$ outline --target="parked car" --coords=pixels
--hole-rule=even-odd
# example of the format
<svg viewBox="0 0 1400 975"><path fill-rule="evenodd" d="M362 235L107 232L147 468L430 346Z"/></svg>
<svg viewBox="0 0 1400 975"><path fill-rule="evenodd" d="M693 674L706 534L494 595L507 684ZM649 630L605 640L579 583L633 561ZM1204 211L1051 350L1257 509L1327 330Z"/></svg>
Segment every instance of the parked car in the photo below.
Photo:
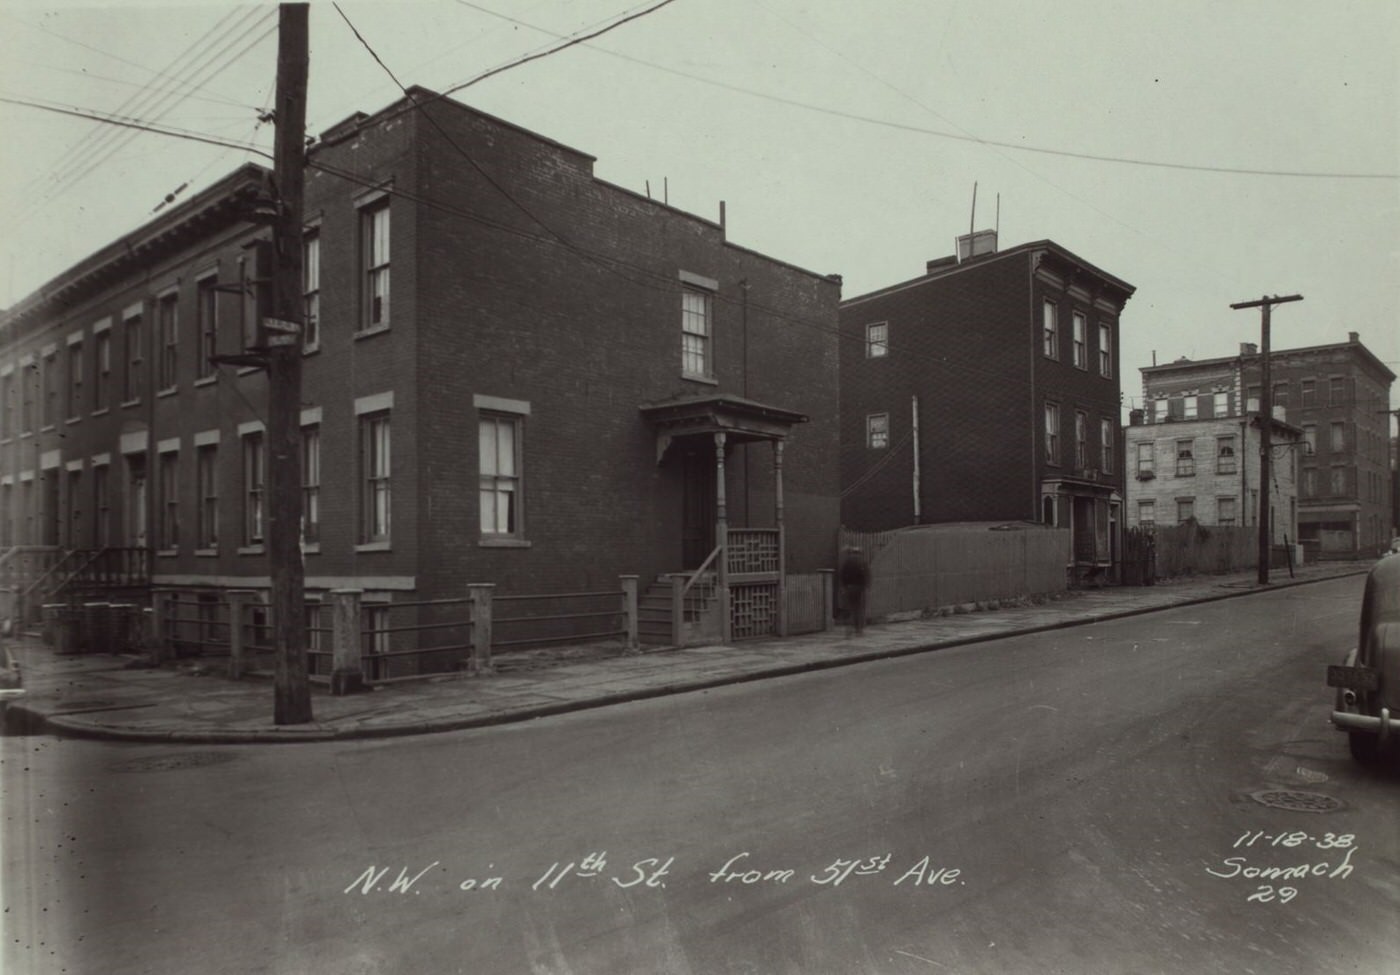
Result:
<svg viewBox="0 0 1400 975"><path fill-rule="evenodd" d="M1351 755L1360 762L1371 762L1400 740L1400 557L1387 557L1377 561L1368 574L1363 597L1357 646L1349 652L1343 665L1327 667L1327 685L1337 689L1332 721L1338 729L1348 733Z"/></svg>

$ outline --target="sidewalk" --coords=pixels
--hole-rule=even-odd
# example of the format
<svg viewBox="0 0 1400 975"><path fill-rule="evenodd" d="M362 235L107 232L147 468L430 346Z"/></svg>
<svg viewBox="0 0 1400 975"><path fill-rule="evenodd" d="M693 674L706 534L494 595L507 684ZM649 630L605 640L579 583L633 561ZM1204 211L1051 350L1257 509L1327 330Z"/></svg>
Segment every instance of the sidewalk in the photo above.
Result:
<svg viewBox="0 0 1400 975"><path fill-rule="evenodd" d="M785 638L588 659L571 659L566 651L554 654L551 665L478 677L448 675L338 698L313 688L314 724L277 727L272 722L272 683L258 680L233 681L219 675L223 660L182 660L179 665L152 669L134 656L103 654L58 656L35 638L21 638L8 645L22 670L25 694L4 704L7 727L105 739L202 743L296 742L407 735L489 726L600 706L934 650L1012 635L1054 629L1346 576L1362 576L1373 562L1306 565L1291 580L1286 569L1272 571L1269 587L1258 587L1255 572L1174 580L1153 586L1080 591L1044 602L875 625L849 638L842 629Z"/></svg>

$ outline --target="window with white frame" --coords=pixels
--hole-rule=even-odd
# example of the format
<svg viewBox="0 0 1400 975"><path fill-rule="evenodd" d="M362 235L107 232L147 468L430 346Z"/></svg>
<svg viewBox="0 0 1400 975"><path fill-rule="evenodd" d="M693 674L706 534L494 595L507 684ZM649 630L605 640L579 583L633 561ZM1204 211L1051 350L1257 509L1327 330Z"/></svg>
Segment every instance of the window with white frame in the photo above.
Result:
<svg viewBox="0 0 1400 975"><path fill-rule="evenodd" d="M319 348L320 299L320 238L318 228L307 229L303 236L303 351L313 351Z"/></svg>
<svg viewBox="0 0 1400 975"><path fill-rule="evenodd" d="M1043 355L1050 358L1058 358L1058 346L1059 342L1058 325L1058 307L1053 301L1047 300L1043 302L1042 314L1043 320L1042 333L1042 345Z"/></svg>
<svg viewBox="0 0 1400 975"><path fill-rule="evenodd" d="M260 429L243 433L241 437L242 467L243 541L245 546L258 546L264 542L265 510L265 455L264 434Z"/></svg>
<svg viewBox="0 0 1400 975"><path fill-rule="evenodd" d="M1051 464L1058 464L1060 459L1060 416L1058 404L1047 402L1044 406L1044 430L1045 460Z"/></svg>
<svg viewBox="0 0 1400 975"><path fill-rule="evenodd" d="M1072 315L1073 364L1079 369L1087 369L1088 364L1087 349L1087 319L1082 312L1075 311Z"/></svg>
<svg viewBox="0 0 1400 975"><path fill-rule="evenodd" d="M1216 473L1221 474L1234 474L1237 470L1235 443L1235 436L1223 436L1217 438L1217 454Z"/></svg>
<svg viewBox="0 0 1400 975"><path fill-rule="evenodd" d="M363 290L360 328L365 331L387 328L390 323L390 210L388 198L383 198L361 211L362 286Z"/></svg>
<svg viewBox="0 0 1400 975"><path fill-rule="evenodd" d="M1166 420L1169 414L1170 403L1168 399L1164 398L1160 398L1153 401L1153 422L1162 422Z"/></svg>
<svg viewBox="0 0 1400 975"><path fill-rule="evenodd" d="M1155 465L1154 446L1153 442L1139 442L1136 447L1136 466L1138 475L1148 475L1153 474Z"/></svg>
<svg viewBox="0 0 1400 975"><path fill-rule="evenodd" d="M162 296L156 301L156 317L160 346L160 354L158 364L158 388L164 390L176 387L178 380L178 294L173 292Z"/></svg>
<svg viewBox="0 0 1400 975"><path fill-rule="evenodd" d="M302 474L302 542L309 544L319 543L319 494L321 475L320 436L320 424L303 425L301 454Z"/></svg>
<svg viewBox="0 0 1400 975"><path fill-rule="evenodd" d="M1177 476L1193 476L1195 472L1194 467L1193 440L1180 440L1176 442L1176 465L1175 472Z"/></svg>
<svg viewBox="0 0 1400 975"><path fill-rule="evenodd" d="M1112 323L1101 322L1098 327L1099 345L1098 349L1099 371L1102 377L1113 377Z"/></svg>
<svg viewBox="0 0 1400 975"><path fill-rule="evenodd" d="M871 414L866 416L867 436L867 447L873 449L883 449L889 446L889 417L888 413Z"/></svg>
<svg viewBox="0 0 1400 975"><path fill-rule="evenodd" d="M160 511L158 527L157 549L176 550L179 544L179 453L175 450L166 450L158 454L158 484Z"/></svg>
<svg viewBox="0 0 1400 975"><path fill-rule="evenodd" d="M386 411L360 414L360 539L361 543L384 543L390 541L391 493L391 440L390 413Z"/></svg>
<svg viewBox="0 0 1400 975"><path fill-rule="evenodd" d="M1192 394L1185 396L1183 404L1183 417L1186 419L1194 419L1198 417L1198 405L1199 401L1196 395Z"/></svg>
<svg viewBox="0 0 1400 975"><path fill-rule="evenodd" d="M1217 417L1223 417L1229 415L1229 393L1223 391L1213 392L1212 409L1212 416Z"/></svg>
<svg viewBox="0 0 1400 975"><path fill-rule="evenodd" d="M196 324L198 331L198 344L196 368L196 377L201 380L213 376L216 368L211 359L217 352L218 280L217 276L208 276L199 280L196 285Z"/></svg>
<svg viewBox="0 0 1400 975"><path fill-rule="evenodd" d="M1116 468L1116 447L1117 425L1113 421L1106 419L1100 419L1100 467L1105 474L1112 474Z"/></svg>
<svg viewBox="0 0 1400 975"><path fill-rule="evenodd" d="M1140 527L1148 529L1155 527L1155 500L1140 500L1138 503L1138 523Z"/></svg>
<svg viewBox="0 0 1400 975"><path fill-rule="evenodd" d="M479 493L480 531L483 538L494 539L523 538L522 504L523 470L523 416L483 412L479 421Z"/></svg>
<svg viewBox="0 0 1400 975"><path fill-rule="evenodd" d="M85 367L82 340L70 342L67 349L68 365L68 390L66 416L71 419L79 417L85 408L84 395L84 385Z"/></svg>
<svg viewBox="0 0 1400 975"><path fill-rule="evenodd" d="M888 322L883 322L866 324L866 358L885 357L888 353Z"/></svg>
<svg viewBox="0 0 1400 975"><path fill-rule="evenodd" d="M682 375L713 379L713 369L711 351L711 322L712 302L710 293L699 289L687 287L682 289Z"/></svg>
<svg viewBox="0 0 1400 975"><path fill-rule="evenodd" d="M205 443L196 447L196 475L198 498L196 516L196 549L213 550L218 548L219 522L218 467L218 443Z"/></svg>

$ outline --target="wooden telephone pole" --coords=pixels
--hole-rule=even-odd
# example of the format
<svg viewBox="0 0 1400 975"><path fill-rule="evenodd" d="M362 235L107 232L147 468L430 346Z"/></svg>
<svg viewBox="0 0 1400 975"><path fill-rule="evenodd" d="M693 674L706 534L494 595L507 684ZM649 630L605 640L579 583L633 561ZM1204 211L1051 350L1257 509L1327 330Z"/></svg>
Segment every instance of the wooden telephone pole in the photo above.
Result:
<svg viewBox="0 0 1400 975"><path fill-rule="evenodd" d="M265 351L268 373L268 471L269 517L268 531L275 674L274 723L278 725L307 723L313 720L307 667L302 544L302 439L300 424L302 372L303 276L302 244L306 98L308 71L308 3L284 3L279 6L279 37L276 91L273 193L278 208L273 229L273 269L269 317L263 320L259 344Z"/></svg>
<svg viewBox="0 0 1400 975"><path fill-rule="evenodd" d="M1269 564L1272 520L1270 499L1272 446L1272 396L1270 350L1270 318L1272 305L1303 300L1301 295L1263 297L1259 300L1230 304L1231 309L1261 307L1261 384L1259 409L1260 421L1260 462L1259 501L1257 510L1258 530L1258 582L1262 585L1269 584Z"/></svg>

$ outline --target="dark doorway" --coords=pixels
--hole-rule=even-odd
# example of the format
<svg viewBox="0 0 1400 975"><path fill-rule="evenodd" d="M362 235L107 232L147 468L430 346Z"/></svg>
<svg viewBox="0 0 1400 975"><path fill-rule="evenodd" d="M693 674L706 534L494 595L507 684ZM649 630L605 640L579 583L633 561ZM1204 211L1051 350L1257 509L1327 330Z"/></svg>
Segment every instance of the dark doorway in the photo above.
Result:
<svg viewBox="0 0 1400 975"><path fill-rule="evenodd" d="M685 451L682 457L683 498L682 527L682 569L692 570L701 566L714 547L715 518L716 514L715 466L712 452L693 449Z"/></svg>

